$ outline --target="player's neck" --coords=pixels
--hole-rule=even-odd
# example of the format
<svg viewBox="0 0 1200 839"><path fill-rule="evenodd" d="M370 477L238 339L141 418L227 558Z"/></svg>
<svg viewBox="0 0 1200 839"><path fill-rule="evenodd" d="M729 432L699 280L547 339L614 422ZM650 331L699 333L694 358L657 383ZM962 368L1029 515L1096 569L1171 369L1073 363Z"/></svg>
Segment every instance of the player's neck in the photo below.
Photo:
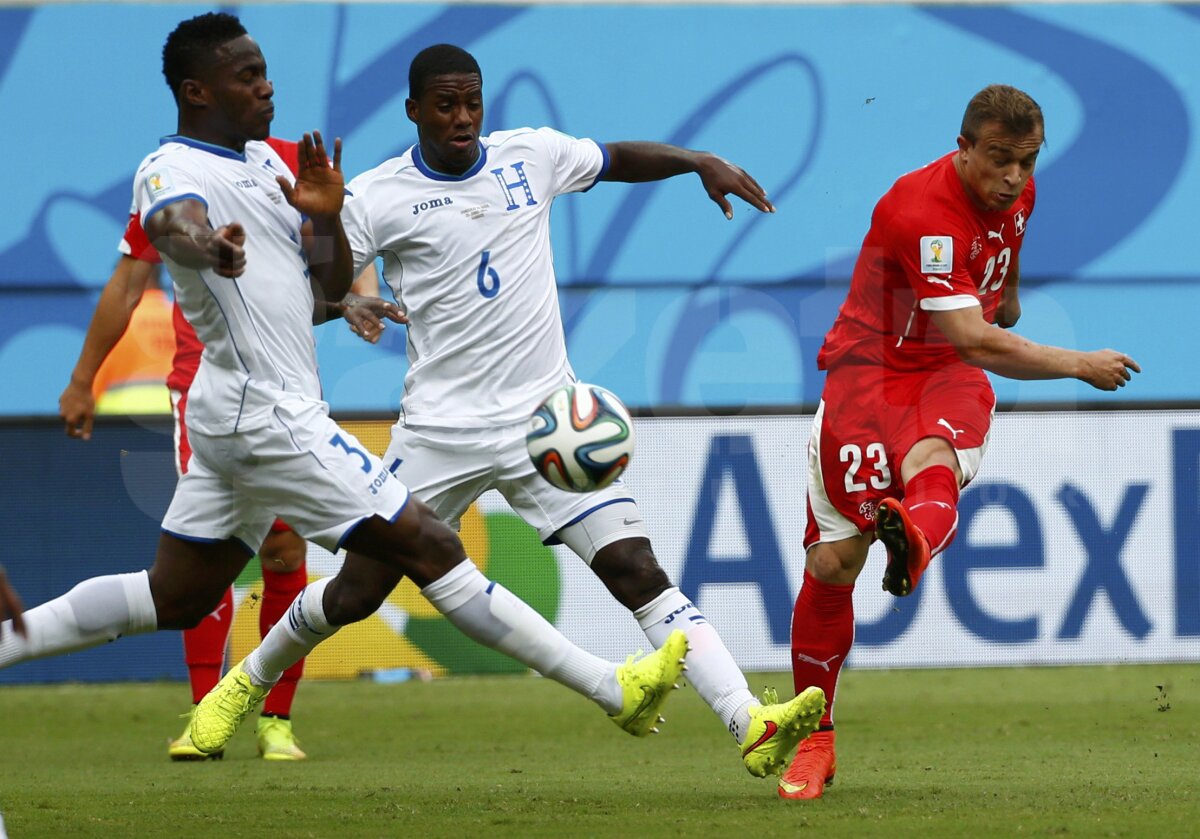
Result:
<svg viewBox="0 0 1200 839"><path fill-rule="evenodd" d="M967 199L975 209L981 212L993 212L978 196L971 187L964 174L962 159L957 154L951 159L960 184Z"/></svg>
<svg viewBox="0 0 1200 839"><path fill-rule="evenodd" d="M177 127L177 135L201 142L210 145L232 150L240 154L244 154L247 137L234 137L220 131L180 120Z"/></svg>
<svg viewBox="0 0 1200 839"><path fill-rule="evenodd" d="M436 149L422 141L420 145L421 159L429 169L441 175L456 176L462 175L471 169L479 160L480 150L477 143L469 162L462 164L449 163L440 155Z"/></svg>

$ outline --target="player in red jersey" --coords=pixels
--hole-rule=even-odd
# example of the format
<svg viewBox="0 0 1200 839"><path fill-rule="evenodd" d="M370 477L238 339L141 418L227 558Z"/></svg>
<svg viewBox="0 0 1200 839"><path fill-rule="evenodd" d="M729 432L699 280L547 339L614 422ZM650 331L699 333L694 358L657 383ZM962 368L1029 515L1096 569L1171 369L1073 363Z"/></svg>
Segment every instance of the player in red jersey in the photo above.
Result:
<svg viewBox="0 0 1200 839"><path fill-rule="evenodd" d="M818 799L835 774L833 707L839 671L853 644L852 591L873 540L881 540L888 551L883 588L898 597L910 594L931 558L946 548L956 532L959 490L976 474L987 443L995 397L984 370L1015 379L1077 378L1101 390L1115 390L1141 369L1129 356L1110 350L1083 352L1037 344L1005 330L1019 320L1019 253L1035 202L1034 167L1045 136L1041 109L1026 93L996 84L977 93L964 114L957 150L899 179L877 204L854 270L848 294L818 356L818 367L828 372L809 447L809 493L805 574L792 619L792 666L796 689L821 686L829 701L819 729L803 743L777 791L785 799Z"/></svg>
<svg viewBox="0 0 1200 839"><path fill-rule="evenodd" d="M120 244L121 258L101 295L71 379L58 404L69 436L90 440L95 413L93 386L98 370L127 329L134 309L151 279L154 266L161 261L142 228L137 215L132 213ZM266 634L307 583L306 542L285 523L278 519L259 551L263 574L263 593L259 611L259 633ZM185 658L194 705L217 684L223 672L224 658L234 614L233 588L227 590L219 606L197 626L183 632ZM176 466L180 474L186 472L191 455L185 418L188 391L199 366L203 346L177 304L173 308L175 351L167 382L175 419ZM265 703L257 728L260 755L269 760L300 760L306 756L299 748L291 725L291 707L303 667L303 659L290 667ZM380 338L384 323L370 307L356 306L345 312L353 330L373 344ZM167 745L171 760L202 760L224 754L206 755L191 744L190 727ZM298 143L271 138L267 140L294 173L298 167ZM354 295L378 298L378 279L370 265L355 282Z"/></svg>

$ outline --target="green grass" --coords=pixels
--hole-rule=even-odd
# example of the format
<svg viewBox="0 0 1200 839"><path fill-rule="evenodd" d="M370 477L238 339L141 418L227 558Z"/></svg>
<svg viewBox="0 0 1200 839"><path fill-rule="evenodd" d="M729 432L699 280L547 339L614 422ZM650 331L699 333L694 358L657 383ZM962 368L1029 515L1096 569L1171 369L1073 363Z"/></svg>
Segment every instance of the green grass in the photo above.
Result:
<svg viewBox="0 0 1200 839"><path fill-rule="evenodd" d="M177 684L0 688L0 802L11 837L226 837L563 836L836 837L1188 836L1200 827L1200 668L1183 666L1118 667L879 672L844 673L838 709L840 774L821 802L780 802L772 781L753 779L743 771L732 740L691 690L682 691L667 705L665 733L639 742L617 731L596 708L549 681L518 676L497 676L384 686L364 682L304 683L297 702L297 729L311 758L302 764L267 764L256 758L251 725L238 733L223 762L172 764L165 759L165 741L178 732L185 689ZM774 674L750 680L786 688L790 676Z"/></svg>

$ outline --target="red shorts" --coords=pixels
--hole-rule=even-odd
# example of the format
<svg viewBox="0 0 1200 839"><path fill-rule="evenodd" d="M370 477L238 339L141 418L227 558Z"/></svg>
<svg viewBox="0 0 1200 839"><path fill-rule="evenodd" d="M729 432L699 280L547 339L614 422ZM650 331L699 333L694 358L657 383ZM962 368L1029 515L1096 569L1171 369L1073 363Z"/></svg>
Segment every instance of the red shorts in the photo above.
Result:
<svg viewBox="0 0 1200 839"><path fill-rule="evenodd" d="M185 419L188 391L171 389L170 393L174 412L174 436L177 471L180 476L186 473L191 454L191 449L188 439ZM293 529L285 522L277 518L271 528L271 532L286 532Z"/></svg>
<svg viewBox="0 0 1200 839"><path fill-rule="evenodd" d="M809 449L809 496L805 546L848 538L873 529L877 504L885 497L902 498L900 465L914 444L925 437L945 438L956 450L964 484L976 475L987 442L995 403L995 395L983 371L965 364L957 364L932 372L902 373L879 367L846 365L828 373L820 406L814 420Z"/></svg>

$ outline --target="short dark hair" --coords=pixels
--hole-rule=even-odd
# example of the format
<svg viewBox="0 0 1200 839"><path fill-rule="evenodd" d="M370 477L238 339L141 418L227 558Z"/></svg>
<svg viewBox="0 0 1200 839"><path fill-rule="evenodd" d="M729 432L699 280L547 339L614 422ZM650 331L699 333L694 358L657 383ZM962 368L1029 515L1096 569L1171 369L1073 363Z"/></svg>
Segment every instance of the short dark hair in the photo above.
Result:
<svg viewBox="0 0 1200 839"><path fill-rule="evenodd" d="M990 85L977 93L970 101L963 116L960 132L970 143L975 143L983 124L996 121L1008 132L1015 136L1026 135L1039 128L1044 131L1044 121L1040 106L1026 93L1014 87L1003 85Z"/></svg>
<svg viewBox="0 0 1200 839"><path fill-rule="evenodd" d="M466 50L451 44L437 44L424 49L415 56L410 66L409 75L409 97L413 99L419 98L431 78L449 74L478 74L482 81L482 73L476 59Z"/></svg>
<svg viewBox="0 0 1200 839"><path fill-rule="evenodd" d="M181 22L168 36L162 51L163 72L167 85L178 103L180 89L184 80L197 77L207 62L211 61L214 53L220 46L248 33L238 18L226 13L206 13Z"/></svg>

